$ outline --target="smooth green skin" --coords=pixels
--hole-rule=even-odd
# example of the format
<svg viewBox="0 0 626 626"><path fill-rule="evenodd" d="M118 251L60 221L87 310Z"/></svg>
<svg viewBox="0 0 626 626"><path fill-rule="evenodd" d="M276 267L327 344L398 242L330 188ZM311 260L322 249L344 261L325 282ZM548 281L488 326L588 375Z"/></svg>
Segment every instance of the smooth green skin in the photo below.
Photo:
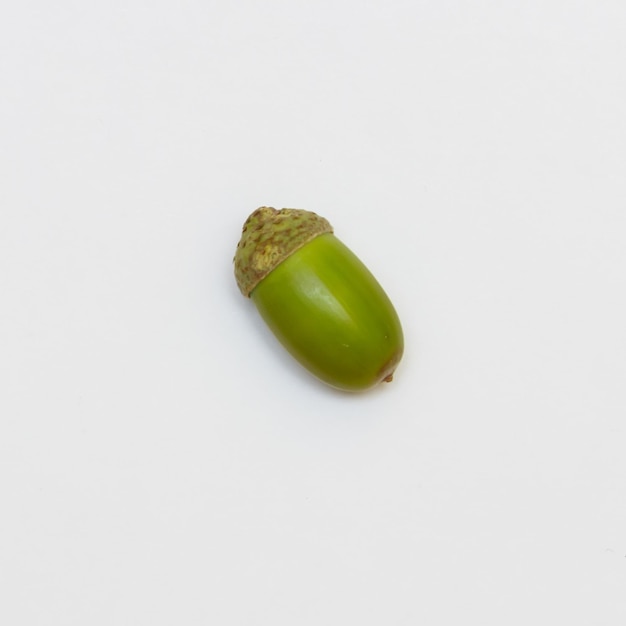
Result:
<svg viewBox="0 0 626 626"><path fill-rule="evenodd" d="M265 321L284 347L309 371L328 384L345 391L359 391L373 387L385 379L390 379L403 354L403 335L399 319L391 302L375 278L357 257L332 234L324 234L314 239L277 266L251 293L251 297Z"/></svg>

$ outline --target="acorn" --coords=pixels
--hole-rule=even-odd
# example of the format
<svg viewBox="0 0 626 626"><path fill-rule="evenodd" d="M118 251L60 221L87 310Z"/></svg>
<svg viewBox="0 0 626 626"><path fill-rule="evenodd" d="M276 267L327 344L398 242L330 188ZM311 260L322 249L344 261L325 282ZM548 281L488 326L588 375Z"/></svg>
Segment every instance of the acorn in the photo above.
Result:
<svg viewBox="0 0 626 626"><path fill-rule="evenodd" d="M260 207L246 219L234 259L236 281L242 294L252 300L266 323L283 346L307 369L325 383L344 391L361 391L375 386L382 381L390 382L403 354L403 333L397 313L385 292L367 268L333 233L333 229L326 219L306 210Z"/></svg>

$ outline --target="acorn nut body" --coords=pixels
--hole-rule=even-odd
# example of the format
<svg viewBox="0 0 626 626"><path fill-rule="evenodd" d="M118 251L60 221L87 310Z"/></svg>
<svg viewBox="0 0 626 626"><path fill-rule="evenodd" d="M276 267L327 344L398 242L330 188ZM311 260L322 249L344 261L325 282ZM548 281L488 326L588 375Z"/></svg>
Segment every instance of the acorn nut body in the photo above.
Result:
<svg viewBox="0 0 626 626"><path fill-rule="evenodd" d="M261 207L252 213L245 222L234 260L236 280L242 293L253 301L264 320L284 347L310 372L333 387L347 391L361 391L391 379L403 353L403 333L397 313L383 289L365 266L334 234L327 220L310 211Z"/></svg>

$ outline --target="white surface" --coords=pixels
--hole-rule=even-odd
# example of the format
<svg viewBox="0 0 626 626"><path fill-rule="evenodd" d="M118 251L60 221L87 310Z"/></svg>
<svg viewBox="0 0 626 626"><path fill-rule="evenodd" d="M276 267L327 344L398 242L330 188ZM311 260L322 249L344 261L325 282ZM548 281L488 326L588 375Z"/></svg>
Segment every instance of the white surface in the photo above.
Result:
<svg viewBox="0 0 626 626"><path fill-rule="evenodd" d="M334 624L549 624L620 625L626 624L626 71L626 4L620 0L501 2L225 2L40 2L5 3L0 13L0 590L0 623L8 625ZM397 305L406 333L406 356L392 384L360 396L346 396L316 383L281 351L233 282L231 260L244 218L261 204L312 209L330 219L339 237L369 265Z"/></svg>

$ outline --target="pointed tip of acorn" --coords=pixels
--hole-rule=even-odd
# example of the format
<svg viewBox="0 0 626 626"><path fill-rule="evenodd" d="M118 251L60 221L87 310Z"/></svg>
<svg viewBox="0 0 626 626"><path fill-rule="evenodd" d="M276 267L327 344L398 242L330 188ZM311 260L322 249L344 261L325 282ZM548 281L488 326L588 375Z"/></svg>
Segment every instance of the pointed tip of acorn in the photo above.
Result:
<svg viewBox="0 0 626 626"><path fill-rule="evenodd" d="M279 210L264 206L255 210L248 218L244 224L241 238L237 246L234 260L236 281L240 290L244 296L249 297L254 288L279 264L304 245L319 235L334 232L329 222L313 212L299 209L283 209Z"/></svg>

